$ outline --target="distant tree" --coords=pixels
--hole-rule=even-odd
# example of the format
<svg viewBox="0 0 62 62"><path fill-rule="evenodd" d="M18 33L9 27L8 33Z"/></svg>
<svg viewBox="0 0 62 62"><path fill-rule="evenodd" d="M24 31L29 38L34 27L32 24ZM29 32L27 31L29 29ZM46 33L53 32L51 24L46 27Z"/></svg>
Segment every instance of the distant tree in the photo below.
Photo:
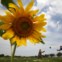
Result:
<svg viewBox="0 0 62 62"><path fill-rule="evenodd" d="M57 54L58 57L62 56L62 53L60 52L58 53Z"/></svg>
<svg viewBox="0 0 62 62"><path fill-rule="evenodd" d="M46 52L45 51L41 51L41 49L40 49L38 54L38 58L42 58L42 53Z"/></svg>
<svg viewBox="0 0 62 62"><path fill-rule="evenodd" d="M57 49L57 51L60 51L60 49Z"/></svg>
<svg viewBox="0 0 62 62"><path fill-rule="evenodd" d="M8 55L4 56L7 57L11 57Z"/></svg>
<svg viewBox="0 0 62 62"><path fill-rule="evenodd" d="M50 57L54 57L56 55L54 54L50 54Z"/></svg>
<svg viewBox="0 0 62 62"><path fill-rule="evenodd" d="M49 55L47 54L45 54L44 57L49 57Z"/></svg>
<svg viewBox="0 0 62 62"><path fill-rule="evenodd" d="M0 57L4 57L4 54L0 54Z"/></svg>

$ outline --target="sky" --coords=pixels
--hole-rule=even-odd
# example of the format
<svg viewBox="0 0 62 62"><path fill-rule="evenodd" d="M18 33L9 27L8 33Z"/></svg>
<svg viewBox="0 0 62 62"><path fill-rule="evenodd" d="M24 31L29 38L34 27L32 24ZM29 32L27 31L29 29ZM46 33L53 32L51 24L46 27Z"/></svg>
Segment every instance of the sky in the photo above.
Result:
<svg viewBox="0 0 62 62"><path fill-rule="evenodd" d="M58 51L56 50L59 49L59 48L62 44L62 0L35 0L35 3L33 9L39 8L38 9L40 10L38 14L43 13L45 13L46 16L45 17L47 18L46 22L47 20L47 24L45 28L46 28L47 32L43 33L46 35L46 38L43 39L45 43L46 44L42 44L40 43L35 45L31 43L28 41L27 46L23 46L17 47L15 55L22 56L33 56L38 55L38 52L40 48L43 52L44 51L46 52L42 54L46 54L55 53L55 55ZM10 55L11 53L10 43L9 40L3 40L0 36L0 54ZM0 15L4 14L4 9L2 8L4 8L0 3ZM26 6L30 1L30 0L25 1L27 0L23 0L23 4ZM17 4L16 0L13 1ZM49 48L51 45L52 48L51 49Z"/></svg>

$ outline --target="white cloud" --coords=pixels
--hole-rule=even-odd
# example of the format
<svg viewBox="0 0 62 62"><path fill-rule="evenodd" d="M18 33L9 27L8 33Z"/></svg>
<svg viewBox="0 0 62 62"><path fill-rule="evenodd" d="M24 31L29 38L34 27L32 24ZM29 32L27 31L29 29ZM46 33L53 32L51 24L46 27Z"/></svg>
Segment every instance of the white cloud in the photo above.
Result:
<svg viewBox="0 0 62 62"><path fill-rule="evenodd" d="M48 25L56 29L57 30L62 29L59 23L60 21L59 19L56 23L55 20L53 20L50 18L54 15L58 14L62 14L62 2L61 4L62 0L49 0L49 4L52 5L48 7L48 10L46 14L47 16Z"/></svg>
<svg viewBox="0 0 62 62"><path fill-rule="evenodd" d="M47 5L49 5L49 0L37 0L37 6L40 10L46 6Z"/></svg>
<svg viewBox="0 0 62 62"><path fill-rule="evenodd" d="M52 21L50 21L49 23L49 27L50 26L54 28L56 27L55 23Z"/></svg>
<svg viewBox="0 0 62 62"><path fill-rule="evenodd" d="M52 5L53 11L52 13L62 13L62 0L51 0L50 4Z"/></svg>
<svg viewBox="0 0 62 62"><path fill-rule="evenodd" d="M48 0L37 0L38 4L40 3L41 5L41 3L45 4Z"/></svg>

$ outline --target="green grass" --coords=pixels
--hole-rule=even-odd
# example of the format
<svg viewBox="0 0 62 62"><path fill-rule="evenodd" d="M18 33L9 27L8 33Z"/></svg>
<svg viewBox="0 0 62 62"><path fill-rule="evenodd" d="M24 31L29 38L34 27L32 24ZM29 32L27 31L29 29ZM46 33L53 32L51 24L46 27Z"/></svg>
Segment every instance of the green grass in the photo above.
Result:
<svg viewBox="0 0 62 62"><path fill-rule="evenodd" d="M62 57L52 58L41 58L43 59L39 58L41 59L35 58L25 57L23 58L14 58L14 62L62 62ZM5 58L0 57L0 62L10 62L10 58L5 57Z"/></svg>

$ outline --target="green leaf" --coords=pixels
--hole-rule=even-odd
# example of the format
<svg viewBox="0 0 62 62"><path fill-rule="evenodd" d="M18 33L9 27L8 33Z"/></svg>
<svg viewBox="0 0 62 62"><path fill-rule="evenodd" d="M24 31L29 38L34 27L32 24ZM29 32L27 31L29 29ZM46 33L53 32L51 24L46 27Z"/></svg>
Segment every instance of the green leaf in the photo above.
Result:
<svg viewBox="0 0 62 62"><path fill-rule="evenodd" d="M1 37L4 32L3 30L0 30L0 35Z"/></svg>
<svg viewBox="0 0 62 62"><path fill-rule="evenodd" d="M14 3L13 0L1 0L1 2L4 6L8 8L8 4L10 3Z"/></svg>
<svg viewBox="0 0 62 62"><path fill-rule="evenodd" d="M39 41L43 44L45 44L45 43L41 38L41 41Z"/></svg>
<svg viewBox="0 0 62 62"><path fill-rule="evenodd" d="M0 35L1 37L4 32L1 28L0 30ZM4 24L1 20L0 22L0 26Z"/></svg>
<svg viewBox="0 0 62 62"><path fill-rule="evenodd" d="M4 22L0 21L0 26L4 24Z"/></svg>

